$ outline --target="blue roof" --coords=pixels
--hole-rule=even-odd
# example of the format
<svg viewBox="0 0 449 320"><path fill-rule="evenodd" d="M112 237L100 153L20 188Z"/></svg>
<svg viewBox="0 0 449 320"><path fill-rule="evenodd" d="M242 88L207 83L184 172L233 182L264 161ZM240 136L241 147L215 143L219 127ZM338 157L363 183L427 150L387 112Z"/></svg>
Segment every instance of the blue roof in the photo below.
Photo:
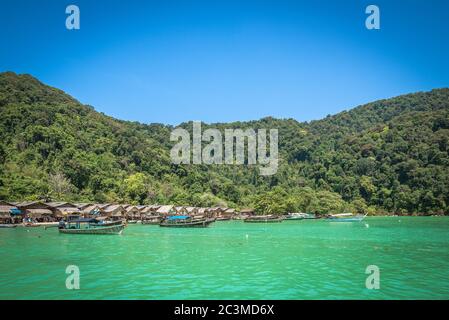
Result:
<svg viewBox="0 0 449 320"><path fill-rule="evenodd" d="M12 208L11 210L10 208L10 214L15 215L21 215L22 213L22 211L16 208Z"/></svg>
<svg viewBox="0 0 449 320"><path fill-rule="evenodd" d="M174 220L183 219L187 219L190 217L188 216L171 216L167 218L169 219L167 220Z"/></svg>

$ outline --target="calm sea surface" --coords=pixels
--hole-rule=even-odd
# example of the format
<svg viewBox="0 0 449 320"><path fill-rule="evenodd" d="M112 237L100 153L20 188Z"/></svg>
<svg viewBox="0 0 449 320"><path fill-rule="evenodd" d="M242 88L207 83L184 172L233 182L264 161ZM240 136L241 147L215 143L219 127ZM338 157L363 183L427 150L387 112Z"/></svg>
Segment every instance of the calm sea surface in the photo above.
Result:
<svg viewBox="0 0 449 320"><path fill-rule="evenodd" d="M119 236L109 235L60 235L56 229L32 228L0 229L0 299L449 299L449 217L372 217L358 223L340 223L318 220L287 221L277 224L249 224L237 221L217 222L204 229L179 229L145 225L131 225ZM366 269L370 264L380 267L380 290L370 290L365 287ZM67 275L65 271L68 265L77 265L80 270L80 290L67 290L65 284Z"/></svg>

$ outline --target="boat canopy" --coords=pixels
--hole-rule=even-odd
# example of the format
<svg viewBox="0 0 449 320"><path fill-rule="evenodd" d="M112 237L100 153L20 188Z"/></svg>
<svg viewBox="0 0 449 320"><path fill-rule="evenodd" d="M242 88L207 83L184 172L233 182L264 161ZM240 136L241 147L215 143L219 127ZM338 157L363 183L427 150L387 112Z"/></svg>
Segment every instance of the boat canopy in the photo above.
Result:
<svg viewBox="0 0 449 320"><path fill-rule="evenodd" d="M20 209L16 208L12 208L11 210L10 208L10 214L13 215L22 215L23 213Z"/></svg>
<svg viewBox="0 0 449 320"><path fill-rule="evenodd" d="M168 217L168 220L182 220L190 218L189 216L182 215L180 216L172 216Z"/></svg>

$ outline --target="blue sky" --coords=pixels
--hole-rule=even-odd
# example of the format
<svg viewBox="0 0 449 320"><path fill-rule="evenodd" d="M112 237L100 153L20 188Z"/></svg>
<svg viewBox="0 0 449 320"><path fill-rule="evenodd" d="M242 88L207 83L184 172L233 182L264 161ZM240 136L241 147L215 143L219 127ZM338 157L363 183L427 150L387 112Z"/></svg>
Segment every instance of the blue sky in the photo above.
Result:
<svg viewBox="0 0 449 320"><path fill-rule="evenodd" d="M62 89L82 102L118 119L175 124L191 120L210 122L244 121L269 116L307 121L324 117L374 100L417 91L449 86L449 1L394 1L266 1L260 0L242 1L117 1L1 0L0 5L0 70L31 74L48 84ZM78 5L81 12L81 30L70 31L65 28L65 7L70 4ZM381 13L381 30L366 30L365 25L365 7L370 4L379 5Z"/></svg>

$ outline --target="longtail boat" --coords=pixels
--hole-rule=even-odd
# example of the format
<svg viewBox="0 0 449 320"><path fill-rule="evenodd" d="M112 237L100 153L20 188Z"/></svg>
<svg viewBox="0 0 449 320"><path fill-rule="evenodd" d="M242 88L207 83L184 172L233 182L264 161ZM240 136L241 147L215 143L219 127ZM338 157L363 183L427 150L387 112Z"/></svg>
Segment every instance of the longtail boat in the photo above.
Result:
<svg viewBox="0 0 449 320"><path fill-rule="evenodd" d="M21 224L25 227L29 228L34 227L40 227L41 225L37 223L34 223L29 222Z"/></svg>
<svg viewBox="0 0 449 320"><path fill-rule="evenodd" d="M216 220L214 219L208 219L206 218L196 219L189 216L169 216L161 221L159 225L162 227L178 227L176 228L185 227L193 227L202 228L207 227Z"/></svg>
<svg viewBox="0 0 449 320"><path fill-rule="evenodd" d="M287 213L289 214L285 215L285 219L288 220L302 220L304 219L304 215L306 214L302 213Z"/></svg>
<svg viewBox="0 0 449 320"><path fill-rule="evenodd" d="M305 213L288 213L285 217L286 220L295 220L312 219L317 219L317 216L313 214Z"/></svg>
<svg viewBox="0 0 449 320"><path fill-rule="evenodd" d="M332 222L359 222L363 220L367 215L368 214L358 214L356 215L352 213L344 213L340 214L331 214L326 217L326 220Z"/></svg>
<svg viewBox="0 0 449 320"><path fill-rule="evenodd" d="M0 224L0 228L14 228L18 226L14 224Z"/></svg>
<svg viewBox="0 0 449 320"><path fill-rule="evenodd" d="M283 221L285 219L281 216L269 215L266 215L262 216L250 216L244 219L243 221L247 223L278 223Z"/></svg>
<svg viewBox="0 0 449 320"><path fill-rule="evenodd" d="M305 213L304 218L305 219L320 219L321 217L315 214L311 213Z"/></svg>
<svg viewBox="0 0 449 320"><path fill-rule="evenodd" d="M79 219L70 220L66 222L61 221L58 227L60 233L69 234L121 234L126 226L124 223L116 224L109 224L99 223L99 221L93 218L81 218Z"/></svg>

